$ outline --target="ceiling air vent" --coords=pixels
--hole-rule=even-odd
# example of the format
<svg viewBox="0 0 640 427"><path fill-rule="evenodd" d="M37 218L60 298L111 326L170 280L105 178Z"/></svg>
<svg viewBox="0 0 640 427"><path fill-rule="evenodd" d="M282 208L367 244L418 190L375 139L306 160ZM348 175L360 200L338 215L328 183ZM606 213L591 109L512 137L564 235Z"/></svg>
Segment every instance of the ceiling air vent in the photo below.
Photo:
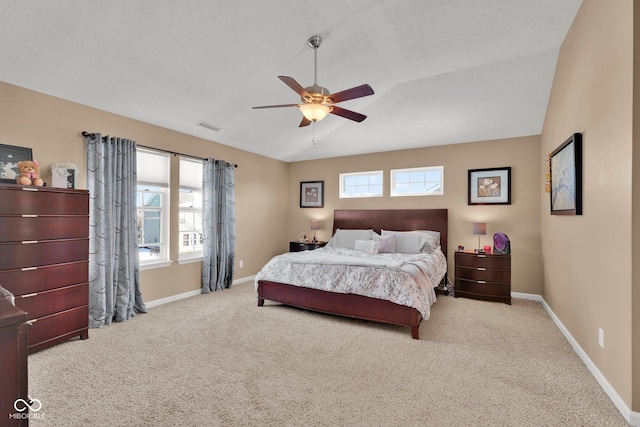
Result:
<svg viewBox="0 0 640 427"><path fill-rule="evenodd" d="M213 125L204 121L200 121L196 124L203 127L214 131L217 132L221 130L221 128Z"/></svg>

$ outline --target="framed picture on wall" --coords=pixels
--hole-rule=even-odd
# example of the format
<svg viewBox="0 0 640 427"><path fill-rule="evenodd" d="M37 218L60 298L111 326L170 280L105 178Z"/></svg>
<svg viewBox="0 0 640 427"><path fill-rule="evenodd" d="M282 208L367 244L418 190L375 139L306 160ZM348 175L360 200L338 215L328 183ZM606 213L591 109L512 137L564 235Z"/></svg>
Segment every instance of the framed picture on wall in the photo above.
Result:
<svg viewBox="0 0 640 427"><path fill-rule="evenodd" d="M29 148L0 144L0 183L16 183L16 179L19 175L17 164L19 161L32 160L32 149Z"/></svg>
<svg viewBox="0 0 640 427"><path fill-rule="evenodd" d="M305 182L300 182L300 208L320 208L324 207L324 181L309 181Z"/></svg>
<svg viewBox="0 0 640 427"><path fill-rule="evenodd" d="M498 167L500 168L478 169L468 170L468 205L486 205L490 204L503 205L511 205L511 167Z"/></svg>
<svg viewBox="0 0 640 427"><path fill-rule="evenodd" d="M582 215L582 135L579 133L575 133L550 154L550 210L552 215Z"/></svg>

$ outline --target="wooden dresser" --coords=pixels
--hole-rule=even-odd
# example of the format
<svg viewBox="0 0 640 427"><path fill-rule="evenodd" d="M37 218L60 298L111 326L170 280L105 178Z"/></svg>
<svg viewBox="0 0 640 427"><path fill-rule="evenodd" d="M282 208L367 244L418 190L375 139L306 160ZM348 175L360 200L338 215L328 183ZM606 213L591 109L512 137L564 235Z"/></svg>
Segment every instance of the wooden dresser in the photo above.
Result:
<svg viewBox="0 0 640 427"><path fill-rule="evenodd" d="M497 301L511 304L511 259L510 254L479 254L471 252L455 252L455 283L454 296L471 298L489 301Z"/></svg>
<svg viewBox="0 0 640 427"><path fill-rule="evenodd" d="M27 314L13 305L13 301L9 300L2 289L0 289L0 376L0 418L0 426L15 426L19 427L28 426L29 420L20 418L20 413L14 408L14 403L19 399L28 402L27 333L30 324L26 323Z"/></svg>
<svg viewBox="0 0 640 427"><path fill-rule="evenodd" d="M28 313L28 321L32 326L28 333L28 349L31 353L75 337L88 338L88 260L89 240L88 191L80 190L26 186L14 184L0 184L0 284L15 296L15 306Z"/></svg>

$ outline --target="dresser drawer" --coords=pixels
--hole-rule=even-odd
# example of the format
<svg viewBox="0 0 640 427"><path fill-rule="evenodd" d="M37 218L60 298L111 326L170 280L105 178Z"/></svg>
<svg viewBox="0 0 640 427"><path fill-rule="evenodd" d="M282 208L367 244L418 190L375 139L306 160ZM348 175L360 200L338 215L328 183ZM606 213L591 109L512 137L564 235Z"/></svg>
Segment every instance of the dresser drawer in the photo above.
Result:
<svg viewBox="0 0 640 427"><path fill-rule="evenodd" d="M455 260L456 266L473 267L481 267L489 269L494 269L511 270L511 261L510 256L474 254L456 253L455 256Z"/></svg>
<svg viewBox="0 0 640 427"><path fill-rule="evenodd" d="M89 234L88 216L52 216L48 215L44 216L40 215L6 216L0 216L0 241L49 240L67 238L87 238Z"/></svg>
<svg viewBox="0 0 640 427"><path fill-rule="evenodd" d="M77 261L88 260L89 238L84 239L73 239L41 241L35 241L35 243L14 242L6 243L0 243L0 270L5 270L70 262Z"/></svg>
<svg viewBox="0 0 640 427"><path fill-rule="evenodd" d="M67 335L76 335L80 336L81 332L88 329L88 306L84 306L68 310L41 318L31 324L32 326L28 333L29 352L37 351L41 347L45 347L49 345L48 341L53 341L60 337Z"/></svg>
<svg viewBox="0 0 640 427"><path fill-rule="evenodd" d="M16 296L15 303L17 307L28 313L28 320L32 320L77 307L83 306L88 304L88 283L83 284L75 285L52 290L29 294L17 297Z"/></svg>
<svg viewBox="0 0 640 427"><path fill-rule="evenodd" d="M473 268L469 267L462 267L456 266L455 273L455 278L465 279L473 281L495 282L502 283L510 283L511 279L511 270L488 270L482 267Z"/></svg>
<svg viewBox="0 0 640 427"><path fill-rule="evenodd" d="M84 283L88 281L88 261L84 261L52 265L0 271L0 284L16 296L53 289L65 286Z"/></svg>
<svg viewBox="0 0 640 427"><path fill-rule="evenodd" d="M11 200L11 203L0 203L0 214L9 215L35 214L60 215L88 215L89 211L87 192L86 190L74 190L41 188L14 186L16 187L5 187L0 190L0 199L5 200Z"/></svg>

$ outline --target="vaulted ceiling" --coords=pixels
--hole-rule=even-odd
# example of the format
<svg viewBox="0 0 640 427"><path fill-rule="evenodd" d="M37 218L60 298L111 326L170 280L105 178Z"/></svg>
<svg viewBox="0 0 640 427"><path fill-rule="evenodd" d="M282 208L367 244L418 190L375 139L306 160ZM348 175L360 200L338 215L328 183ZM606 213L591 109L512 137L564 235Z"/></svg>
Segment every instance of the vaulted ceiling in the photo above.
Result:
<svg viewBox="0 0 640 427"><path fill-rule="evenodd" d="M295 161L537 134L541 132L559 49L582 0L235 0L109 0L0 0L0 77L2 81L284 161ZM297 108L254 110L251 106L298 103L299 96L276 77L280 75L292 76L303 86L313 85L314 55L306 40L317 33L325 39L318 51L318 84L335 92L365 83L372 85L374 96L343 102L340 106L369 116L360 124L334 115L307 127L298 128L302 115ZM199 126L201 120L221 130L215 131Z"/></svg>

